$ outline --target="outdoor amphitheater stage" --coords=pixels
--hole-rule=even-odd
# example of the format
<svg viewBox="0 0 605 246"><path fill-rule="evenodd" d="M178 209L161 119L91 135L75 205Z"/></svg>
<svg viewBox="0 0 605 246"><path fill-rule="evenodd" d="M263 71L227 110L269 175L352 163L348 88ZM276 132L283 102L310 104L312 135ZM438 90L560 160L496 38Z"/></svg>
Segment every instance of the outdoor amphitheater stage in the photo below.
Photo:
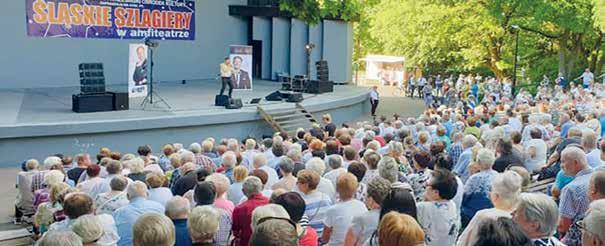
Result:
<svg viewBox="0 0 605 246"><path fill-rule="evenodd" d="M221 138L230 137L242 138L248 136L261 137L272 133L272 129L257 112L257 105L270 109L286 109L294 107L294 103L265 101L264 97L280 88L282 84L271 81L255 81L253 91L234 91L233 97L242 99L244 107L240 109L226 109L222 107L214 106L214 97L220 89L220 83L215 80L199 80L194 81L167 83L158 83L154 88L166 101L170 105L170 109L161 104L157 104L143 108L141 104L143 98L134 98L130 100L130 110L92 113L75 113L71 111L72 94L79 93L79 87L16 89L0 89L0 146L0 167L15 167L28 158L42 160L51 153L96 153L100 147L107 147L124 152L136 152L137 145L150 144L156 154L164 143L182 143L187 145L193 142L199 142L207 137ZM304 100L301 104L317 117L321 114L330 113L337 124L358 119L369 112L368 88L348 85L336 85L332 93L316 94L303 94ZM108 91L127 91L126 85L107 86ZM254 98L263 98L259 104L248 104Z"/></svg>

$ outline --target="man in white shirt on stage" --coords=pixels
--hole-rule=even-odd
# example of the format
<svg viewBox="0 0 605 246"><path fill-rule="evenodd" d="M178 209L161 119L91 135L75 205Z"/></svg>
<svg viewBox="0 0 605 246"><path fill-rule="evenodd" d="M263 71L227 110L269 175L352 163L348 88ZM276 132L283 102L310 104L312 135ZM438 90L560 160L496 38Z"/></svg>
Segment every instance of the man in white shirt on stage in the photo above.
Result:
<svg viewBox="0 0 605 246"><path fill-rule="evenodd" d="M378 88L378 86L374 86L373 85L372 90L370 93L371 112L371 114L374 118L376 115L375 113L379 103L379 94L377 90Z"/></svg>

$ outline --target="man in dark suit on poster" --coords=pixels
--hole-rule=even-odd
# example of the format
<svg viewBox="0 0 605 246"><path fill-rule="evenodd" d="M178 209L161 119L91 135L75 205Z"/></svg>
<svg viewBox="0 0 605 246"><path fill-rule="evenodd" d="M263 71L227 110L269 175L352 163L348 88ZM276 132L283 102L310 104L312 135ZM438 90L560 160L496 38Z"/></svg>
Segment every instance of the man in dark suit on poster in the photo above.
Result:
<svg viewBox="0 0 605 246"><path fill-rule="evenodd" d="M236 55L233 59L233 68L234 68L232 76L232 80L233 88L236 89L251 89L251 79L249 73L241 68L242 63L243 61L242 57Z"/></svg>

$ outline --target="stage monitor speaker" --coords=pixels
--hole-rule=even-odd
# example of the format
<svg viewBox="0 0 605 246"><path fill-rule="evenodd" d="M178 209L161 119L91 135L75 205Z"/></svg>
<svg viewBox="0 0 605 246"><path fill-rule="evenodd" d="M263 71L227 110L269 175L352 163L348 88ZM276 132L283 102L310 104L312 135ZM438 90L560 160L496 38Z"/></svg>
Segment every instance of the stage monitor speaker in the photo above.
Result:
<svg viewBox="0 0 605 246"><path fill-rule="evenodd" d="M250 102L250 104L257 104L263 99L259 98L253 98Z"/></svg>
<svg viewBox="0 0 605 246"><path fill-rule="evenodd" d="M88 94L105 93L105 81L103 63L82 63L78 65L80 81L81 89L81 94Z"/></svg>
<svg viewBox="0 0 605 246"><path fill-rule="evenodd" d="M293 92L288 94L287 102L298 103L303 101L303 97L302 93L297 93Z"/></svg>
<svg viewBox="0 0 605 246"><path fill-rule="evenodd" d="M102 94L82 94L72 95L72 111L79 113L95 112L108 111L112 111L114 108L114 96L110 93L104 93Z"/></svg>
<svg viewBox="0 0 605 246"><path fill-rule="evenodd" d="M229 96L225 95L216 95L215 100L215 106L227 106L229 103Z"/></svg>
<svg viewBox="0 0 605 246"><path fill-rule="evenodd" d="M229 99L229 104L227 105L226 106L227 109L239 109L243 107L243 104L241 99Z"/></svg>
<svg viewBox="0 0 605 246"><path fill-rule="evenodd" d="M120 110L128 110L129 108L129 94L126 92L112 92L113 96L113 110L119 111Z"/></svg>
<svg viewBox="0 0 605 246"><path fill-rule="evenodd" d="M306 92L316 94L326 93L329 92L333 92L334 85L332 81L325 81L311 80L313 81L309 81Z"/></svg>
<svg viewBox="0 0 605 246"><path fill-rule="evenodd" d="M269 101L281 101L282 99L282 93L278 91L276 91L272 93L265 97L266 100Z"/></svg>

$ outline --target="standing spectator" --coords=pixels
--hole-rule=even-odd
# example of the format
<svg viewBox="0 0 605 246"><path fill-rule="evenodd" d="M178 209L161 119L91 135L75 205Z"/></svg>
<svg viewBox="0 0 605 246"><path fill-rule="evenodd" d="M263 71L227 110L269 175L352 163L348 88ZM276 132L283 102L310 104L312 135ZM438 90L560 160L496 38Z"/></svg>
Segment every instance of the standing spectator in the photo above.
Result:
<svg viewBox="0 0 605 246"><path fill-rule="evenodd" d="M480 210L493 207L493 205L490 200L490 194L492 181L496 175L498 173L491 168L495 160L494 152L484 148L479 150L476 162L480 170L478 173L472 175L465 184L464 187L463 199L461 207L461 218L463 226L467 224L475 215L476 212Z"/></svg>
<svg viewBox="0 0 605 246"><path fill-rule="evenodd" d="M159 173L148 173L146 179L146 183L149 187L148 194L148 200L157 202L161 204L165 207L167 202L172 199L173 195L169 188L164 187L165 182L166 184L166 179L164 175Z"/></svg>
<svg viewBox="0 0 605 246"><path fill-rule="evenodd" d="M354 197L358 184L357 178L353 174L345 173L338 177L337 184L337 189L341 202L336 204L328 209L326 212L326 217L324 221L324 230L322 236L322 243L330 245L342 245L344 242L346 233L350 225L353 218L367 212L367 209L363 203L353 198Z"/></svg>
<svg viewBox="0 0 605 246"><path fill-rule="evenodd" d="M554 236L559 218L559 214L556 202L550 197L544 194L536 193L522 193L519 197L519 202L517 207L512 216L513 221L515 221L530 239L537 245L543 246L547 245L558 246L563 246L563 244Z"/></svg>
<svg viewBox="0 0 605 246"><path fill-rule="evenodd" d="M466 182L471 175L468 169L468 167L472 159L472 148L476 145L477 141L476 137L472 135L466 135L462 141L462 145L463 151L460 155L454 167L453 172L458 175L459 175L463 182ZM493 153L492 151L492 155L494 155Z"/></svg>
<svg viewBox="0 0 605 246"><path fill-rule="evenodd" d="M511 213L514 211L517 200L521 190L521 185L522 181L520 176L516 172L510 171L505 171L507 172L497 174L494 178L491 184L490 198L493 208L485 209L478 211L472 218L460 236L458 243L458 245L473 245L477 242L481 225L487 221L494 220L502 217L511 219Z"/></svg>
<svg viewBox="0 0 605 246"><path fill-rule="evenodd" d="M581 230L574 224L578 221L582 219L589 205L588 192L589 183L592 171L587 162L585 153L580 148L571 146L563 150L561 154L561 170L567 175L576 177L562 189L559 204L559 210L561 217L559 224L558 231L563 236L563 243L571 246L580 245L581 237Z"/></svg>
<svg viewBox="0 0 605 246"><path fill-rule="evenodd" d="M297 238L299 239L299 246L318 246L318 237L317 233L314 229L309 226L305 225L301 225L301 221L305 211L306 206L304 200L301 195L295 192L288 192L276 197L273 203L283 206L289 215L291 220L296 223Z"/></svg>
<svg viewBox="0 0 605 246"><path fill-rule="evenodd" d="M217 209L207 205L196 207L192 210L187 223L191 237L191 241L196 245L213 245L213 239L219 230L219 222L220 214Z"/></svg>
<svg viewBox="0 0 605 246"><path fill-rule="evenodd" d="M133 237L131 228L133 227L139 217L146 213L156 213L163 214L165 210L162 205L154 201L147 200L147 186L142 181L134 181L132 184L128 185L127 192L128 198L130 202L127 206L122 207L118 209L113 213L113 217L115 220L117 226L120 239L119 240L118 245L133 245Z"/></svg>
<svg viewBox="0 0 605 246"><path fill-rule="evenodd" d="M317 231L317 235L322 235L324 227L323 222L326 218L326 212L332 204L331 200L329 196L317 190L320 178L320 176L314 171L306 169L299 172L297 179L297 187L305 201L306 209L305 214L308 218L310 226Z"/></svg>
<svg viewBox="0 0 605 246"><path fill-rule="evenodd" d="M383 217L380 223L378 231L378 245L385 246L412 246L423 245L425 236L424 232L415 219L409 215L403 213L391 212Z"/></svg>
<svg viewBox="0 0 605 246"><path fill-rule="evenodd" d="M229 186L229 189L227 193L227 198L234 204L238 204L240 200L244 197L242 190L243 183L246 177L248 177L248 169L245 167L240 165L234 168L233 176L234 178L234 183Z"/></svg>
<svg viewBox="0 0 605 246"><path fill-rule="evenodd" d="M95 202L96 214L107 214L112 215L114 211L129 204L126 191L125 190L128 184L127 178L122 176L116 176L111 179L109 184L111 188L111 191L104 193L102 193L95 197Z"/></svg>
<svg viewBox="0 0 605 246"><path fill-rule="evenodd" d="M247 198L246 201L236 207L233 212L233 222L232 229L236 242L235 244L241 246L247 246L249 242L252 233L251 228L251 219L253 210L258 207L266 204L270 201L261 194L263 187L263 185L260 179L256 177L247 177L244 181L242 189L243 192Z"/></svg>
<svg viewBox="0 0 605 246"><path fill-rule="evenodd" d="M425 202L421 202L417 204L418 214L418 221L424 231L426 236L425 241L426 245L455 245L456 239L461 226L460 221L460 217L455 205L452 200L456 194L457 190L457 182L455 176L449 171L442 169L437 169L432 174L431 178L426 185L426 191L424 194Z"/></svg>
<svg viewBox="0 0 605 246"><path fill-rule="evenodd" d="M138 218L132 229L133 233L133 246L145 246L149 245L160 246L173 246L175 243L175 227L168 217L162 214L152 213L147 213Z"/></svg>
<svg viewBox="0 0 605 246"><path fill-rule="evenodd" d="M599 200L590 204L590 207L585 217L581 223L579 223L583 226L582 235L582 245L586 246L590 246L605 245L605 200Z"/></svg>
<svg viewBox="0 0 605 246"><path fill-rule="evenodd" d="M295 176L294 178L293 172L295 167L294 163L291 158L285 157L283 158L282 158L278 165L282 178L277 181L271 188L274 190L281 189L283 189L287 191L293 191L296 187L296 182L297 180Z"/></svg>
<svg viewBox="0 0 605 246"><path fill-rule="evenodd" d="M188 224L188 219L190 212L190 205L189 200L182 197L177 196L169 200L166 205L165 213L172 221L174 225L175 229L175 245L182 246L191 246L192 243L187 224Z"/></svg>
<svg viewBox="0 0 605 246"><path fill-rule="evenodd" d="M328 134L329 137L334 137L335 132L337 127L336 126L332 121L332 118L330 114L325 114L323 115L322 116L322 120L324 124L325 124L324 129Z"/></svg>

